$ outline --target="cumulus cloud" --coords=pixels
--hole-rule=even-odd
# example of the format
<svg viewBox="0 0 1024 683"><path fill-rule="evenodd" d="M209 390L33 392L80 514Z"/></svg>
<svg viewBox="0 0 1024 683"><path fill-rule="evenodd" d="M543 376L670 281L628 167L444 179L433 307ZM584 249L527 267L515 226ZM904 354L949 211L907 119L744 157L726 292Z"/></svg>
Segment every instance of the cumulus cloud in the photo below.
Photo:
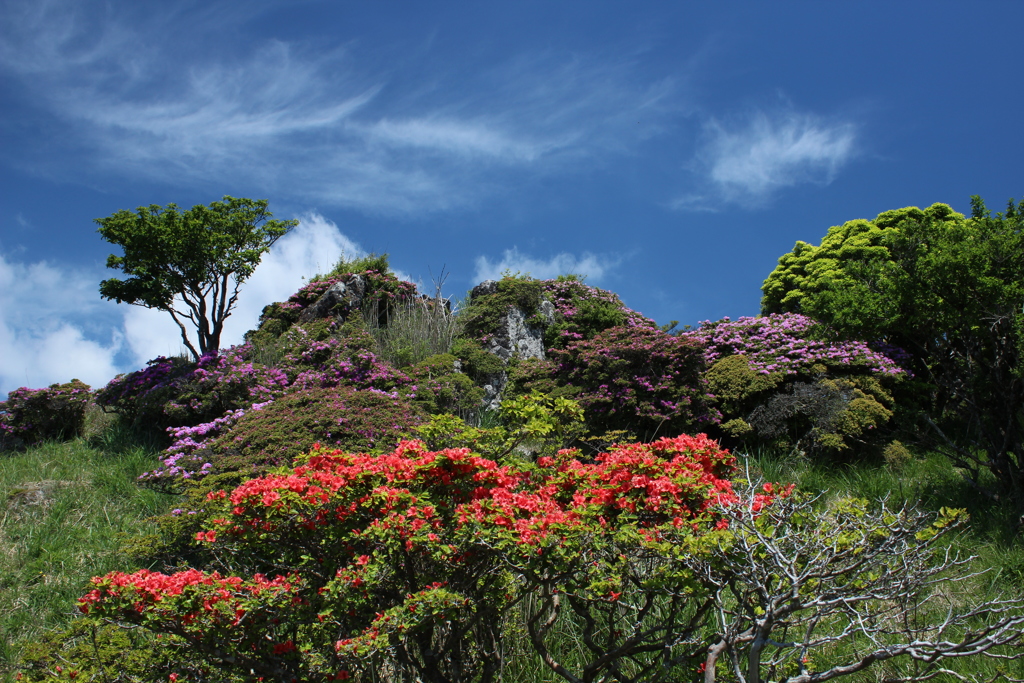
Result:
<svg viewBox="0 0 1024 683"><path fill-rule="evenodd" d="M501 180L509 173L588 170L609 153L628 154L636 142L662 131L675 91L672 81L639 79L630 62L548 52L479 66L467 74L442 63L430 87L421 87L416 73L370 65L382 63L369 45L308 46L300 42L256 41L239 46L220 30L222 21L196 21L193 10L177 13L170 7L146 14L85 0L12 0L6 28L0 28L0 69L18 79L37 105L61 122L53 127L53 140L77 147L78 164L110 174L196 187L227 180L302 198L376 213L403 214L471 205L509 185ZM58 164L27 151L25 162L50 175L81 174L65 153ZM221 12L242 11L242 4L214 2ZM218 31L213 40L203 31Z"/></svg>
<svg viewBox="0 0 1024 683"><path fill-rule="evenodd" d="M4 394L21 386L37 387L78 378L95 387L105 385L115 374L136 369L152 358L186 352L177 326L166 312L105 301L98 296L97 284L110 273L45 262L19 263L0 255L0 377L0 392ZM310 276L328 271L341 257L356 258L365 255L364 249L340 232L336 225L316 212L301 216L299 225L276 243L241 289L236 307L226 322L222 342L224 346L241 342L244 332L256 326L263 307L271 302L283 300L299 289Z"/></svg>
<svg viewBox="0 0 1024 683"><path fill-rule="evenodd" d="M618 264L619 260L586 252L579 256L564 252L543 260L520 252L517 247L503 251L502 259L492 262L487 256L478 256L475 261L475 281L498 280L504 271L519 272L540 279L549 279L561 274L575 274L586 275L589 282L598 282Z"/></svg>
<svg viewBox="0 0 1024 683"><path fill-rule="evenodd" d="M714 120L706 123L704 139L692 165L703 181L701 190L675 200L674 207L679 208L713 210L718 203L762 204L781 189L801 184L828 184L855 153L856 130L852 123L841 121L830 121L811 114L786 110L772 113L759 110L741 121L730 123Z"/></svg>
<svg viewBox="0 0 1024 683"><path fill-rule="evenodd" d="M97 290L100 275L84 269L72 269L45 262L27 264L12 261L0 253L0 359L0 399L8 392L21 386L38 387L77 378L93 386L104 384L117 373L114 357L120 345L120 333L111 325L117 322L116 306L100 299Z"/></svg>

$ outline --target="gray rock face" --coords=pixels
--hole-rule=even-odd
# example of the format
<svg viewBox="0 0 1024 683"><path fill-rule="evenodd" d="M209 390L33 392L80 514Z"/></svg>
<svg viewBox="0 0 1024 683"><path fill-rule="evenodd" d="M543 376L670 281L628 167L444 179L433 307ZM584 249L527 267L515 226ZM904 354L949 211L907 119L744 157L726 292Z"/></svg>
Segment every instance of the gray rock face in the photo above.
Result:
<svg viewBox="0 0 1024 683"><path fill-rule="evenodd" d="M543 341L543 330L528 324L526 314L517 307L512 307L501 319L485 346L486 350L499 358L506 364L513 358L526 359L535 358L546 359L546 353ZM483 407L488 410L499 408L502 392L507 382L507 373L503 371L489 378L489 382L484 385L485 396L483 400ZM489 279L477 285L471 292L471 299L497 293L498 282ZM542 301L539 306L539 312L549 324L555 321L555 307L548 301Z"/></svg>
<svg viewBox="0 0 1024 683"><path fill-rule="evenodd" d="M496 333L488 342L487 350L507 362L514 356L524 359L531 358L546 359L542 330L528 325L525 314L519 308L513 307L503 318Z"/></svg>
<svg viewBox="0 0 1024 683"><path fill-rule="evenodd" d="M498 282L493 280L485 280L473 288L470 294L470 298L473 299L490 294L496 293L497 291Z"/></svg>
<svg viewBox="0 0 1024 683"><path fill-rule="evenodd" d="M329 288L318 300L308 307L300 314L299 321L306 322L336 315L346 315L351 311L361 307L366 293L366 285L365 278L361 275L353 275L345 281L336 283Z"/></svg>

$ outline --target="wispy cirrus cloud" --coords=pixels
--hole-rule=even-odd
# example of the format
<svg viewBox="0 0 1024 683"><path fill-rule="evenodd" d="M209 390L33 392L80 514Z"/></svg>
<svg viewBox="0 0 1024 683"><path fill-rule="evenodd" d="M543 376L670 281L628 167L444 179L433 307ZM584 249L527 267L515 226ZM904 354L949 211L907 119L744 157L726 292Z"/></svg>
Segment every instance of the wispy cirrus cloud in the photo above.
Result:
<svg viewBox="0 0 1024 683"><path fill-rule="evenodd" d="M578 256L565 252L557 254L545 259L522 253L515 247L504 251L500 259L493 261L486 256L478 256L475 261L475 282L500 279L504 272L528 274L537 279L549 279L564 274L575 274L587 276L589 282L598 283L621 262L617 258L585 252Z"/></svg>
<svg viewBox="0 0 1024 683"><path fill-rule="evenodd" d="M698 210L714 210L722 204L761 205L782 189L803 184L828 185L856 153L857 130L852 122L840 120L829 120L813 114L787 109L773 112L758 110L739 120L726 122L716 119L707 122L701 144L691 166L698 179L698 191L678 198L673 203L674 208Z"/></svg>
<svg viewBox="0 0 1024 683"><path fill-rule="evenodd" d="M233 40L217 22L196 22L192 14L170 10L136 19L120 6L69 0L12 0L11 22L3 32L7 47L0 49L0 65L30 93L34 103L56 119L54 139L66 134L77 153L77 165L64 154L60 164L40 155L25 161L54 176L96 169L110 175L196 186L228 181L302 199L392 215L471 205L504 187L509 173L527 180L546 173L588 170L607 155L628 154L632 143L661 131L667 115L678 107L673 82L639 78L628 62L551 53L521 56L455 73L446 62L432 70L430 87L420 86L410 66L375 67L373 48L356 44L317 45L262 39L218 52L216 44ZM238 10L239 3L221 2L208 12Z"/></svg>

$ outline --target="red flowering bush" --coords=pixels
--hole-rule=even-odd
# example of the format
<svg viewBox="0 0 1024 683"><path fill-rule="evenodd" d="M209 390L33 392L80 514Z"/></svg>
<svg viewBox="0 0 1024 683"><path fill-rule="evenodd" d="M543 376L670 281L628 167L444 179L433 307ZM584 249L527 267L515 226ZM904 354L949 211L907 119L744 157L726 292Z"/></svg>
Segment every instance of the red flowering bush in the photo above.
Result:
<svg viewBox="0 0 1024 683"><path fill-rule="evenodd" d="M196 538L218 556L231 575L190 570L170 575L141 572L103 576L80 602L84 613L178 635L193 652L203 653L215 667L277 680L326 681L371 674L395 678L409 675L432 681L493 680L500 668L502 627L508 612L528 596L530 639L551 668L565 676L567 664L551 644L551 629L573 627L559 622L563 601L584 623L582 635L592 655L574 675L592 677L627 659L683 676L696 656L684 642L699 621L705 600L679 556L689 544L722 525L711 509L735 499L726 477L734 471L732 457L703 435L619 447L591 462L581 462L570 449L535 465L514 461L501 464L463 449L429 450L420 442L403 442L392 453L376 456L313 448L294 468L247 481L231 491L211 491L206 502L208 521Z"/></svg>
<svg viewBox="0 0 1024 683"><path fill-rule="evenodd" d="M0 402L0 446L10 443L30 444L46 439L70 438L80 434L84 426L85 412L92 398L90 387L79 380L75 379L65 384L53 384L46 388L36 389L21 388L9 393L7 401Z"/></svg>

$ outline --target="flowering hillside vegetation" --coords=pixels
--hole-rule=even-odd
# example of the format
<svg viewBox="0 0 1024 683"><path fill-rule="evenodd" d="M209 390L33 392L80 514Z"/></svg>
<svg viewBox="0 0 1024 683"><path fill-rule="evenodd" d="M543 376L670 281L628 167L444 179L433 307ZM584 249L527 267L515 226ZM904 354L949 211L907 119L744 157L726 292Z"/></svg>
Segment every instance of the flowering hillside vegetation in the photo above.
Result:
<svg viewBox="0 0 1024 683"><path fill-rule="evenodd" d="M93 392L80 382L14 392L0 407L0 444L8 451L81 435L87 410L101 409L123 429L159 442L160 457L133 485L174 497L174 507L122 544L126 567L90 578L77 603L80 617L27 647L18 681L424 681L432 683L562 680L572 683L736 680L823 681L873 668L887 680L924 681L946 674L969 681L1024 675L1013 661L1024 648L1024 602L992 589L973 560L950 545L967 518L959 508L929 512L846 496L814 497L785 482L758 481L732 453L762 451L830 467L866 462L893 468L910 459L926 385L916 359L886 339L845 337L801 312L785 311L673 331L630 309L615 295L571 275L545 281L518 274L479 285L458 308L395 277L383 256L369 256L316 277L286 301L269 304L243 344L189 358L159 358ZM961 665L967 655L999 662L1000 670Z"/></svg>

